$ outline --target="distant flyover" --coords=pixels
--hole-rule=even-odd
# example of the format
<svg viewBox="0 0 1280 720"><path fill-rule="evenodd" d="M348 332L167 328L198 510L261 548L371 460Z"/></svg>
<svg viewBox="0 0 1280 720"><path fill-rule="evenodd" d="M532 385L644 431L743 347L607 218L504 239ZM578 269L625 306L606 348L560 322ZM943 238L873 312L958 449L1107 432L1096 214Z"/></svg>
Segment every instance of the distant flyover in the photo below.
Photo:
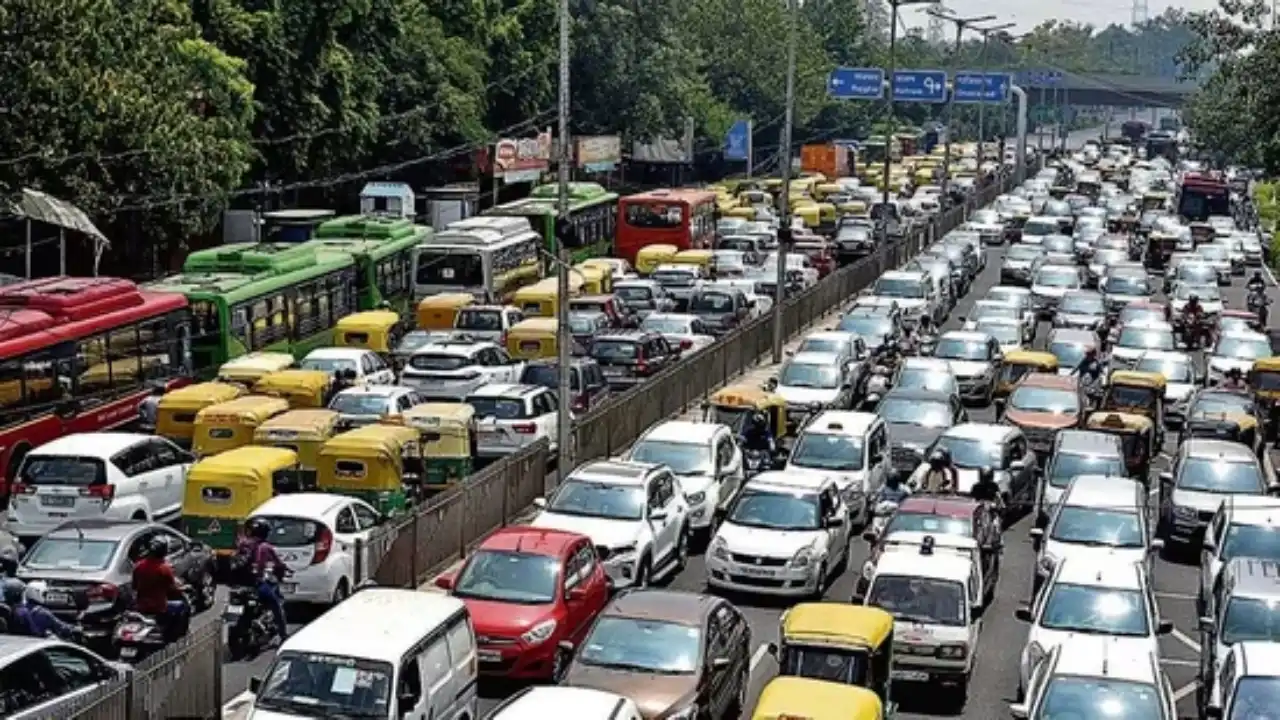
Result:
<svg viewBox="0 0 1280 720"><path fill-rule="evenodd" d="M1049 104L1054 100L1054 88L1066 91L1066 102L1072 105L1132 107L1180 107L1198 87L1198 82L1193 80L1181 82L1171 78L1110 74L1079 74L1062 71L1056 83L1046 82L1040 73L1014 72L1015 82L1027 92L1029 105Z"/></svg>

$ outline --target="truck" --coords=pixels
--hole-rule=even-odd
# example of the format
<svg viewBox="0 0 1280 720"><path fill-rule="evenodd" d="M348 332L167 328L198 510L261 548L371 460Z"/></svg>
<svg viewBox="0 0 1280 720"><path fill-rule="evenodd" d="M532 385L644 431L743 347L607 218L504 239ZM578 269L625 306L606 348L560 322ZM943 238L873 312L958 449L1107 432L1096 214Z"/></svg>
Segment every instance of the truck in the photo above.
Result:
<svg viewBox="0 0 1280 720"><path fill-rule="evenodd" d="M820 173L830 179L850 176L850 170L848 150L846 146L833 143L804 145L801 149L801 171Z"/></svg>

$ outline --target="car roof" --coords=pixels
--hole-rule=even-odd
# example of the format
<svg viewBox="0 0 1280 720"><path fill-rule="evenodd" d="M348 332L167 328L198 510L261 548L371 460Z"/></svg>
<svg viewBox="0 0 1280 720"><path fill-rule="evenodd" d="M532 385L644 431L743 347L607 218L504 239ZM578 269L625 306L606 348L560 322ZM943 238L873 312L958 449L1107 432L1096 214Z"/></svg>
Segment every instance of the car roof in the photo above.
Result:
<svg viewBox="0 0 1280 720"><path fill-rule="evenodd" d="M1057 582L1084 586L1127 589L1138 589L1142 587L1141 571L1137 563L1112 562L1106 563L1089 562L1083 559L1078 560L1062 559L1057 564L1055 577Z"/></svg>
<svg viewBox="0 0 1280 720"><path fill-rule="evenodd" d="M464 616L466 607L462 601L450 595L387 587L372 587L355 593L294 633L280 645L280 652L316 653L361 659L398 661L425 637L429 636L454 616Z"/></svg>
<svg viewBox="0 0 1280 720"><path fill-rule="evenodd" d="M949 361L940 358L926 357L917 357L913 356L904 358L902 367L912 369L925 370L949 374L954 374Z"/></svg>
<svg viewBox="0 0 1280 720"><path fill-rule="evenodd" d="M480 548L485 550L508 551L556 557L561 556L567 548L585 537L578 533L549 528L538 528L525 525L515 525L494 530L481 541Z"/></svg>
<svg viewBox="0 0 1280 720"><path fill-rule="evenodd" d="M1256 462L1256 457L1250 448L1238 442L1205 438L1190 438L1183 442L1183 452L1186 457L1200 459L1209 458L1234 462Z"/></svg>
<svg viewBox="0 0 1280 720"><path fill-rule="evenodd" d="M1237 656L1238 677L1257 676L1276 677L1280 676L1280 643L1272 641L1257 641L1251 640L1236 643L1233 647L1233 651Z"/></svg>
<svg viewBox="0 0 1280 720"><path fill-rule="evenodd" d="M620 593L601 613L601 616L624 617L693 624L701 624L703 618L723 602L720 598L709 595L683 591L650 588Z"/></svg>
<svg viewBox="0 0 1280 720"><path fill-rule="evenodd" d="M849 331L831 330L823 330L809 333L803 337L804 340L815 339L821 339L853 342L857 335Z"/></svg>
<svg viewBox="0 0 1280 720"><path fill-rule="evenodd" d="M1058 646L1054 673L1084 677L1092 677L1144 683L1154 683L1160 678L1159 661L1154 652L1135 652L1131 643L1126 643L1124 639L1112 636L1090 635L1072 635Z"/></svg>
<svg viewBox="0 0 1280 720"><path fill-rule="evenodd" d="M359 395L383 397L387 398L396 397L405 394L415 392L415 389L406 386L392 385L363 385L344 389L337 394L340 395Z"/></svg>
<svg viewBox="0 0 1280 720"><path fill-rule="evenodd" d="M981 504L976 500L962 496L947 497L932 495L916 495L905 498L899 507L899 511L960 519L970 519Z"/></svg>
<svg viewBox="0 0 1280 720"><path fill-rule="evenodd" d="M308 353L303 359L304 361L308 359L335 359L356 360L371 352L367 349L359 348L324 347L315 349Z"/></svg>
<svg viewBox="0 0 1280 720"><path fill-rule="evenodd" d="M819 472L800 472L784 470L762 472L747 481L746 486L764 490L779 492L793 492L816 493L824 487L835 482L833 477Z"/></svg>
<svg viewBox="0 0 1280 720"><path fill-rule="evenodd" d="M1176 351L1150 350L1142 354L1139 360L1147 359L1173 363L1181 363L1188 364L1193 362L1191 357L1188 353Z"/></svg>
<svg viewBox="0 0 1280 720"><path fill-rule="evenodd" d="M36 651L51 647L60 647L69 645L63 641L51 638L40 638L7 634L0 634L0 667L6 666L13 661Z"/></svg>
<svg viewBox="0 0 1280 720"><path fill-rule="evenodd" d="M1173 329L1172 325L1163 321L1146 320L1146 321L1127 323L1121 328L1122 331L1131 328L1147 332L1165 332L1172 333Z"/></svg>
<svg viewBox="0 0 1280 720"><path fill-rule="evenodd" d="M455 357L470 357L474 355L474 351L490 343L469 339L447 339L443 341L433 341L421 346L414 351L413 355L443 355Z"/></svg>
<svg viewBox="0 0 1280 720"><path fill-rule="evenodd" d="M88 539L117 541L129 538L149 528L156 528L158 524L147 521L115 519L108 519L103 516L65 521L44 535L44 537L84 537Z"/></svg>
<svg viewBox="0 0 1280 720"><path fill-rule="evenodd" d="M790 358L790 361L799 364L838 365L841 359L840 355L836 353L828 352L806 351L797 353Z"/></svg>
<svg viewBox="0 0 1280 720"><path fill-rule="evenodd" d="M350 498L341 495L326 493L308 493L304 492L278 495L262 503L251 512L249 516L289 516L310 519L321 519L338 508L351 502Z"/></svg>
<svg viewBox="0 0 1280 720"><path fill-rule="evenodd" d="M862 436L869 432L871 428L880 418L873 413L839 410L824 410L803 428L802 433L829 434L836 434L850 436Z"/></svg>
<svg viewBox="0 0 1280 720"><path fill-rule="evenodd" d="M1061 505L1116 510L1127 510L1131 501L1133 510L1137 512L1140 508L1140 496L1147 491L1142 484L1129 478L1094 475L1081 475L1073 477L1061 499Z"/></svg>
<svg viewBox="0 0 1280 720"><path fill-rule="evenodd" d="M626 485L637 486L643 485L648 477L660 466L656 464L619 460L602 460L585 463L572 471L569 476L572 479L606 482L618 485Z"/></svg>
<svg viewBox="0 0 1280 720"><path fill-rule="evenodd" d="M956 340L970 342L985 342L991 339L991 336L986 333L975 331L970 331L955 330L942 333L941 339ZM1008 305L1004 303L995 303L1002 305Z"/></svg>
<svg viewBox="0 0 1280 720"><path fill-rule="evenodd" d="M93 432L89 433L76 433L59 437L32 450L29 454L44 456L80 456L108 458L123 450L143 442L153 440L154 436L137 433L107 432Z"/></svg>
<svg viewBox="0 0 1280 720"><path fill-rule="evenodd" d="M917 280L922 278L924 274L918 271L896 270L883 273L879 279L894 279Z"/></svg>
<svg viewBox="0 0 1280 720"><path fill-rule="evenodd" d="M522 399L528 396L546 390L543 386L537 385L502 383L488 383L471 391L468 397L489 398L501 398Z"/></svg>
<svg viewBox="0 0 1280 720"><path fill-rule="evenodd" d="M641 436L641 440L650 440L683 444L706 445L710 443L718 433L726 429L725 425L714 423L674 420L659 423L653 426Z"/></svg>
<svg viewBox="0 0 1280 720"><path fill-rule="evenodd" d="M964 557L948 552L940 552L930 555L924 554L920 545L888 546L876 562L876 575L885 574L912 577L930 578L966 582L972 572L972 562L968 557Z"/></svg>
<svg viewBox="0 0 1280 720"><path fill-rule="evenodd" d="M1008 425L989 423L969 422L960 424L948 429L944 434L946 437L959 439L976 440L987 442L1002 441L1012 435L1015 431L1014 427Z"/></svg>
<svg viewBox="0 0 1280 720"><path fill-rule="evenodd" d="M613 718L620 704L627 702L627 697L610 692L584 687L541 685L524 688L504 701L487 716L485 720L503 720L521 718L549 718L564 712L566 708L572 708L572 717Z"/></svg>
<svg viewBox="0 0 1280 720"><path fill-rule="evenodd" d="M1229 495L1224 498L1222 507L1229 516L1229 521L1234 524L1280 527L1280 508L1274 497L1266 495Z"/></svg>
<svg viewBox="0 0 1280 720"><path fill-rule="evenodd" d="M1228 569L1235 582L1232 593L1236 595L1265 598L1275 598L1280 595L1280 563L1275 560L1251 557L1237 557L1228 562Z"/></svg>
<svg viewBox="0 0 1280 720"><path fill-rule="evenodd" d="M890 389L881 402L890 398L911 400L923 402L934 402L949 403L952 397L952 393L921 388L907 388L895 387Z"/></svg>
<svg viewBox="0 0 1280 720"><path fill-rule="evenodd" d="M1079 384L1079 379L1075 376L1067 376L1041 372L1033 372L1023 377L1017 384L1021 387L1035 387L1059 390L1075 390Z"/></svg>

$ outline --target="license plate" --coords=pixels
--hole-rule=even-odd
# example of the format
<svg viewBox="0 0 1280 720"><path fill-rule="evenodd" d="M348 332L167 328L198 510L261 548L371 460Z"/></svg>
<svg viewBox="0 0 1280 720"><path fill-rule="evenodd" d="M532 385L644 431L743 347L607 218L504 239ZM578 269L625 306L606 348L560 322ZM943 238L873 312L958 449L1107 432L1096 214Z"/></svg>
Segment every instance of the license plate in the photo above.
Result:
<svg viewBox="0 0 1280 720"><path fill-rule="evenodd" d="M612 377L621 376L625 374L625 370L618 368L611 368L607 367L603 369L604 375Z"/></svg>
<svg viewBox="0 0 1280 720"><path fill-rule="evenodd" d="M489 663L498 663L502 661L501 653L497 651L487 650L479 650L477 654L479 661Z"/></svg>
<svg viewBox="0 0 1280 720"><path fill-rule="evenodd" d="M929 680L929 673L921 671L899 670L891 670L891 679L896 680L918 682L924 682Z"/></svg>
<svg viewBox="0 0 1280 720"><path fill-rule="evenodd" d="M230 617L238 617L243 614L244 610L243 606L231 605L225 608L224 615Z"/></svg>
<svg viewBox="0 0 1280 720"><path fill-rule="evenodd" d="M771 578L775 576L775 570L752 567L742 567L738 569L739 574L752 577Z"/></svg>
<svg viewBox="0 0 1280 720"><path fill-rule="evenodd" d="M41 495L41 504L50 507L73 507L75 503L75 497L71 496L53 495Z"/></svg>
<svg viewBox="0 0 1280 720"><path fill-rule="evenodd" d="M121 647L119 653L121 658L129 659L137 656L137 647L126 646L125 647Z"/></svg>
<svg viewBox="0 0 1280 720"><path fill-rule="evenodd" d="M281 589L282 593L290 594L296 592L297 588L297 583L281 583Z"/></svg>
<svg viewBox="0 0 1280 720"><path fill-rule="evenodd" d="M68 605L72 604L72 600L70 594L63 592L48 592L46 595L46 603L54 605Z"/></svg>

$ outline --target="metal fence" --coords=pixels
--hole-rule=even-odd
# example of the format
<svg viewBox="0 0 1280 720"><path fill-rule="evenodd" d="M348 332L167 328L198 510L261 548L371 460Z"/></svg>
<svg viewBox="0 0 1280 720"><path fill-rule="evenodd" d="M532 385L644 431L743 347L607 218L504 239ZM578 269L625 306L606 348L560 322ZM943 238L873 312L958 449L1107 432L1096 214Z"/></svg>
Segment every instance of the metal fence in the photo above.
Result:
<svg viewBox="0 0 1280 720"><path fill-rule="evenodd" d="M223 652L221 623L216 619L194 630L189 636L141 662L126 677L110 682L72 703L70 707L58 707L47 717L81 720L186 720L219 718L223 708L222 687L222 666Z"/></svg>

